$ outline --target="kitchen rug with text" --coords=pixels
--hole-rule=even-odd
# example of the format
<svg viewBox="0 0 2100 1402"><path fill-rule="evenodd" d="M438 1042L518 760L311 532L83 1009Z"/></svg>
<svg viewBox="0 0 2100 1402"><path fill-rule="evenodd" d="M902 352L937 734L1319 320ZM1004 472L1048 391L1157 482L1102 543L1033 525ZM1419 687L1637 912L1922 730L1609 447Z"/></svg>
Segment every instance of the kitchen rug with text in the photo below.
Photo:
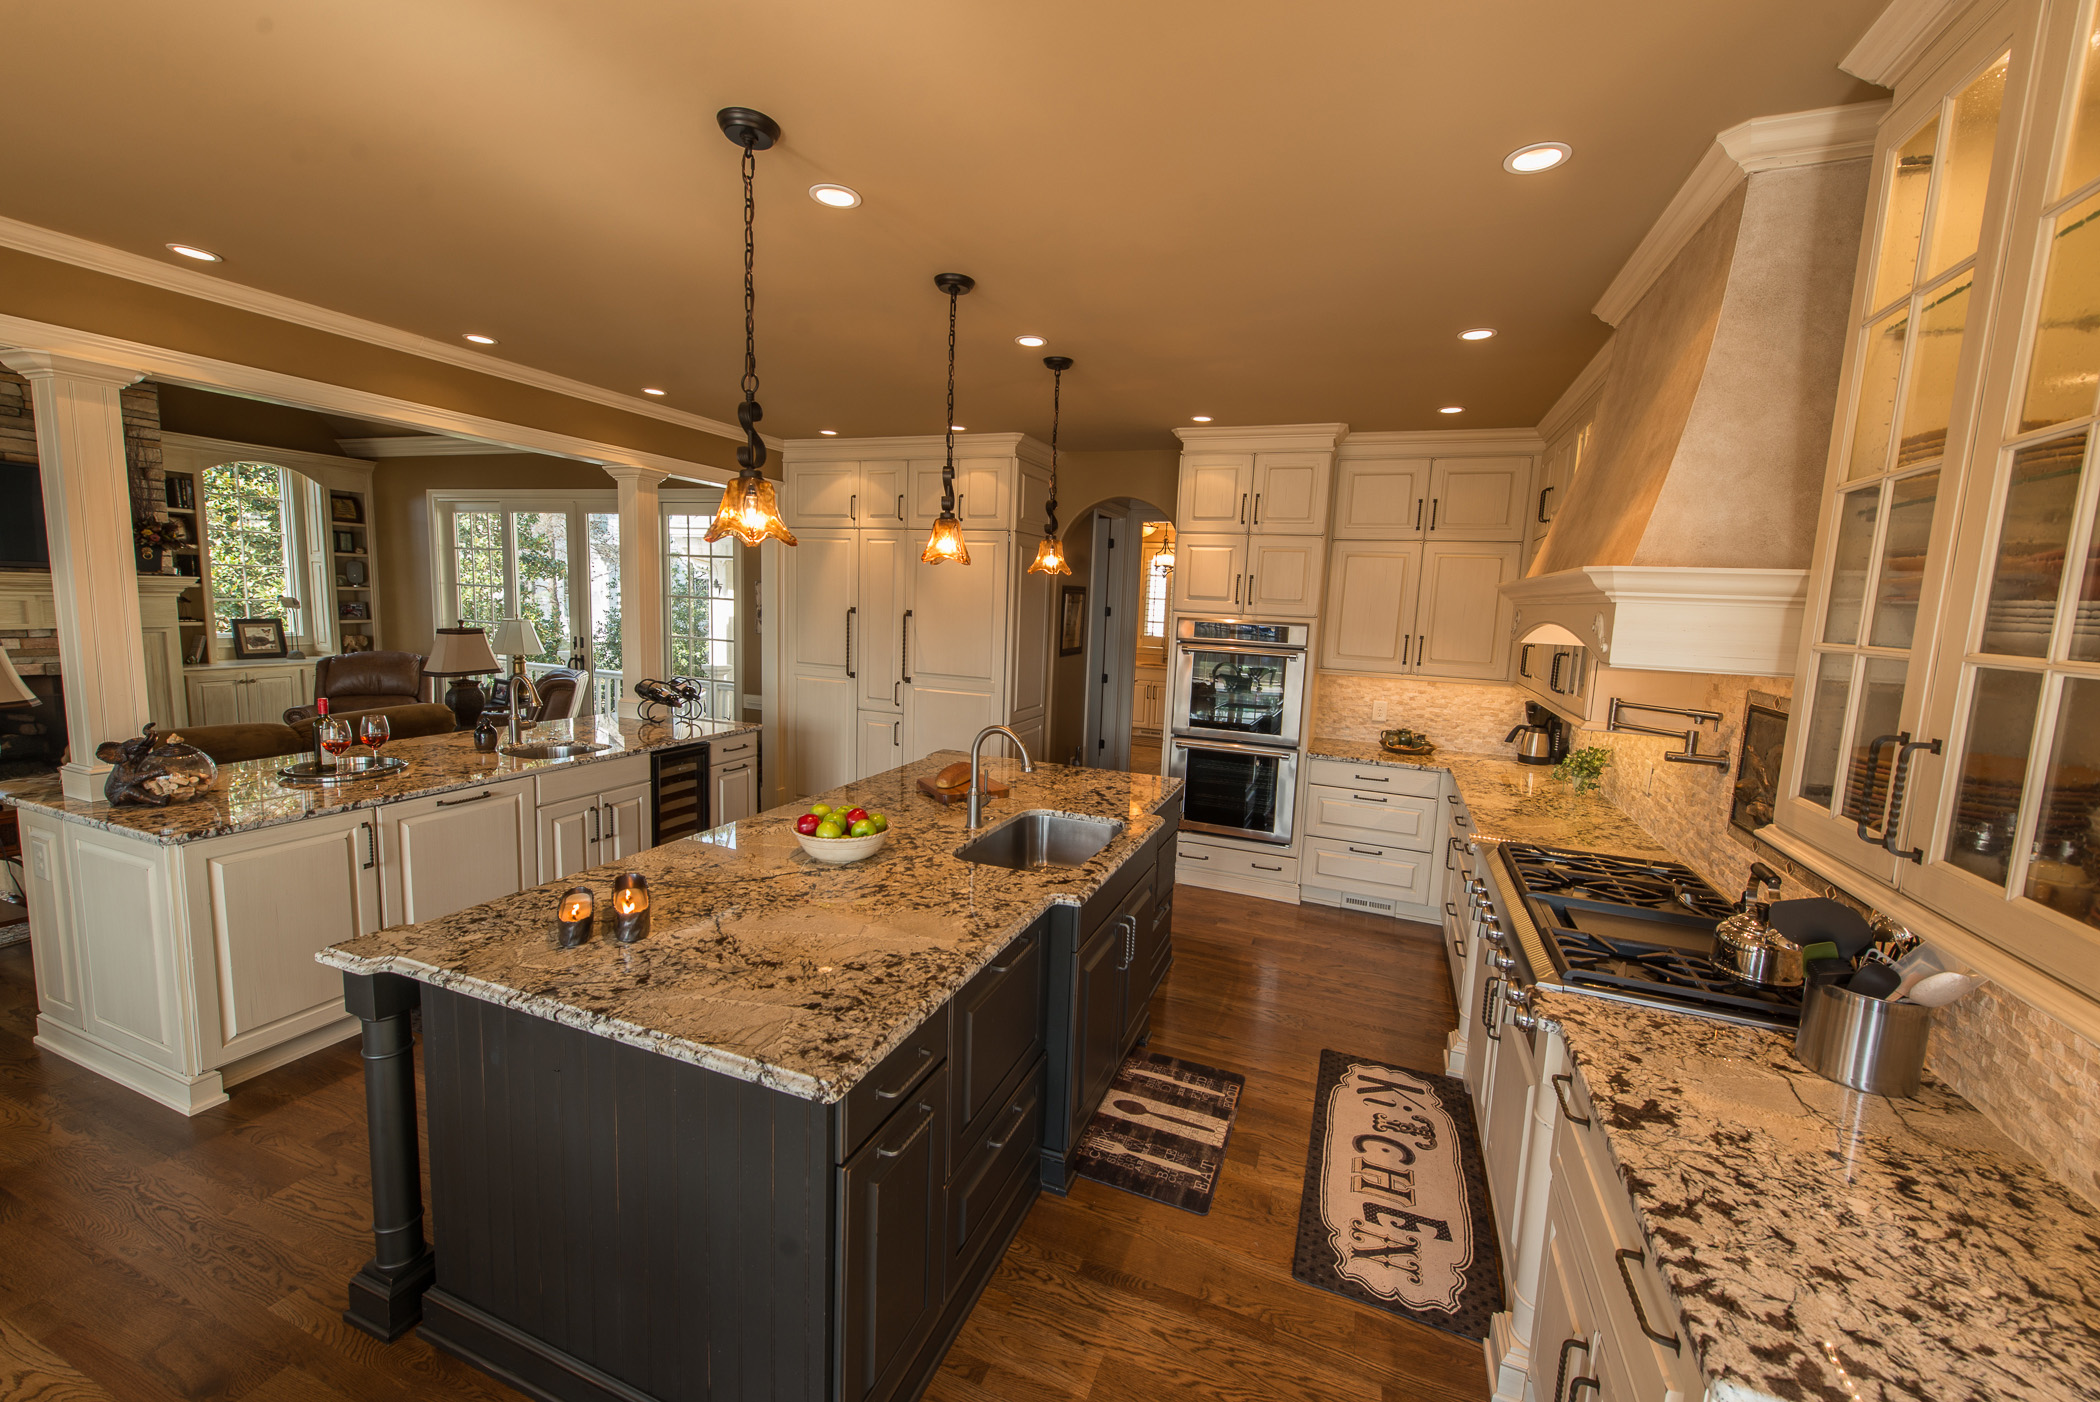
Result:
<svg viewBox="0 0 2100 1402"><path fill-rule="evenodd" d="M1298 1280L1468 1338L1485 1339L1491 1316L1504 1307L1497 1243L1472 1103L1463 1081L1324 1050L1321 1054L1309 1153L1292 1273Z"/></svg>
<svg viewBox="0 0 2100 1402"><path fill-rule="evenodd" d="M1245 1079L1240 1075L1141 1051L1125 1059L1073 1153L1072 1170L1081 1176L1197 1214L1208 1213Z"/></svg>

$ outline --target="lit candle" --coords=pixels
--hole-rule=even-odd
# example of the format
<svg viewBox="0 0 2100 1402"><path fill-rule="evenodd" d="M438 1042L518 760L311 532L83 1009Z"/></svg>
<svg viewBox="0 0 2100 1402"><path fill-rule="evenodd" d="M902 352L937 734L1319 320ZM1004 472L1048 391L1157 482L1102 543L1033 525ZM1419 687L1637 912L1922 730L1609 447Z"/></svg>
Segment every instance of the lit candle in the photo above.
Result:
<svg viewBox="0 0 2100 1402"><path fill-rule="evenodd" d="M613 932L615 940L624 944L635 942L647 935L649 927L649 897L646 878L638 872L626 872L615 879L613 894Z"/></svg>
<svg viewBox="0 0 2100 1402"><path fill-rule="evenodd" d="M587 888L570 888L563 894L557 908L557 941L560 948L574 948L590 940L595 904L594 894Z"/></svg>

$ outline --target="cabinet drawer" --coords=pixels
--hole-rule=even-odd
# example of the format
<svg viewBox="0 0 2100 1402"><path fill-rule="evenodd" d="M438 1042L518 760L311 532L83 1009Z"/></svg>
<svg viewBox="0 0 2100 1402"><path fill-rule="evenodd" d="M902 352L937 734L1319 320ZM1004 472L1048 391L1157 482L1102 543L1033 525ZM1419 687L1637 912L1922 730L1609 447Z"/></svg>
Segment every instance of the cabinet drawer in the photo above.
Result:
<svg viewBox="0 0 2100 1402"><path fill-rule="evenodd" d="M1345 761L1311 758L1306 763L1308 781L1311 785L1431 798L1440 795L1445 777L1444 771L1371 764L1353 764Z"/></svg>
<svg viewBox="0 0 2100 1402"><path fill-rule="evenodd" d="M838 1153L841 1161L850 1156L905 1102L911 1091L948 1058L950 1042L950 1007L945 1003L925 1024L914 1032L846 1095L841 1105L841 1130Z"/></svg>
<svg viewBox="0 0 2100 1402"><path fill-rule="evenodd" d="M1429 854L1401 845L1377 845L1326 838L1308 838L1301 868L1301 883L1358 891L1420 905L1428 901L1432 884L1432 868Z"/></svg>
<svg viewBox="0 0 2100 1402"><path fill-rule="evenodd" d="M967 1282L987 1245L989 1228L1002 1217L1017 1183L1033 1182L1042 1145L1044 1064L1039 1058L1031 1062L1003 1096L995 1102L980 1135L947 1185L945 1212L949 1294Z"/></svg>
<svg viewBox="0 0 2100 1402"><path fill-rule="evenodd" d="M1312 786L1307 789L1307 833L1312 836L1359 841L1361 845L1405 848L1424 853L1434 848L1440 835L1435 801L1399 794L1379 794Z"/></svg>
<svg viewBox="0 0 2100 1402"><path fill-rule="evenodd" d="M645 753L616 759L565 765L536 774L537 803L542 805L559 802L633 784L650 783L649 761Z"/></svg>
<svg viewBox="0 0 2100 1402"><path fill-rule="evenodd" d="M1035 1058L1042 1049L1044 965L1049 922L1041 920L1016 939L968 984L954 999L954 1044L950 1077L954 1150L950 1163L961 1162L965 1147L976 1139L996 1096L1020 1065Z"/></svg>
<svg viewBox="0 0 2100 1402"><path fill-rule="evenodd" d="M709 753L711 762L718 764L727 759L750 756L756 752L758 741L758 731L741 733L709 742Z"/></svg>
<svg viewBox="0 0 2100 1402"><path fill-rule="evenodd" d="M1179 840L1176 860L1182 874L1221 874L1294 885L1298 882L1299 862L1297 857L1280 852L1271 853L1208 845L1184 838Z"/></svg>

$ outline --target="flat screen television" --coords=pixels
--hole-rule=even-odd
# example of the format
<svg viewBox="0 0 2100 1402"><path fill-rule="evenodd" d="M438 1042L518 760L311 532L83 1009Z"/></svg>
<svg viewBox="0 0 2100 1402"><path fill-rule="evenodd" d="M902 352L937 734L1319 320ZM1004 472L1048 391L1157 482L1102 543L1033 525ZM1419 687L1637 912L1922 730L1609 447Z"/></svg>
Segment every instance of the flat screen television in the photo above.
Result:
<svg viewBox="0 0 2100 1402"><path fill-rule="evenodd" d="M49 555L39 467L34 463L0 462L0 568L49 569Z"/></svg>

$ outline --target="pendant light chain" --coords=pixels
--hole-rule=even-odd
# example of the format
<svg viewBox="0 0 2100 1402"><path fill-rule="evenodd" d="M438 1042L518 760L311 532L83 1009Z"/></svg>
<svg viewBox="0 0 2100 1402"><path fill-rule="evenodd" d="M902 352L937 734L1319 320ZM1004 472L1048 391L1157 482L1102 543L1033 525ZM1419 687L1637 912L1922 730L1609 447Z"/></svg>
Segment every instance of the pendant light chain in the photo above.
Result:
<svg viewBox="0 0 2100 1402"><path fill-rule="evenodd" d="M742 170L744 197L744 303L746 338L746 349L741 386L747 401L755 400L760 385L756 369L755 340L754 230L755 205L754 196L755 148L748 145L743 149Z"/></svg>
<svg viewBox="0 0 2100 1402"><path fill-rule="evenodd" d="M951 289L947 353L947 393L945 425L946 439L946 458L943 471L943 488L942 511L943 515L952 515L955 507L953 484L953 467L956 337L958 292Z"/></svg>
<svg viewBox="0 0 2100 1402"><path fill-rule="evenodd" d="M1061 368L1053 368L1053 398L1052 469L1046 508L1047 514L1046 537L1054 537L1057 533L1057 476L1059 456L1059 430L1061 415Z"/></svg>
<svg viewBox="0 0 2100 1402"><path fill-rule="evenodd" d="M760 382L757 369L755 334L755 172L757 151L771 148L782 136L778 124L764 114L748 108L728 107L715 114L724 136L741 149L740 169L743 188L743 303L745 323L745 351L740 382L742 400L737 406L737 420L746 440L734 450L740 471L727 485L704 538L709 544L731 536L753 549L769 538L791 547L799 543L781 515L776 494L763 472L769 452L758 426L764 415L757 397Z"/></svg>

